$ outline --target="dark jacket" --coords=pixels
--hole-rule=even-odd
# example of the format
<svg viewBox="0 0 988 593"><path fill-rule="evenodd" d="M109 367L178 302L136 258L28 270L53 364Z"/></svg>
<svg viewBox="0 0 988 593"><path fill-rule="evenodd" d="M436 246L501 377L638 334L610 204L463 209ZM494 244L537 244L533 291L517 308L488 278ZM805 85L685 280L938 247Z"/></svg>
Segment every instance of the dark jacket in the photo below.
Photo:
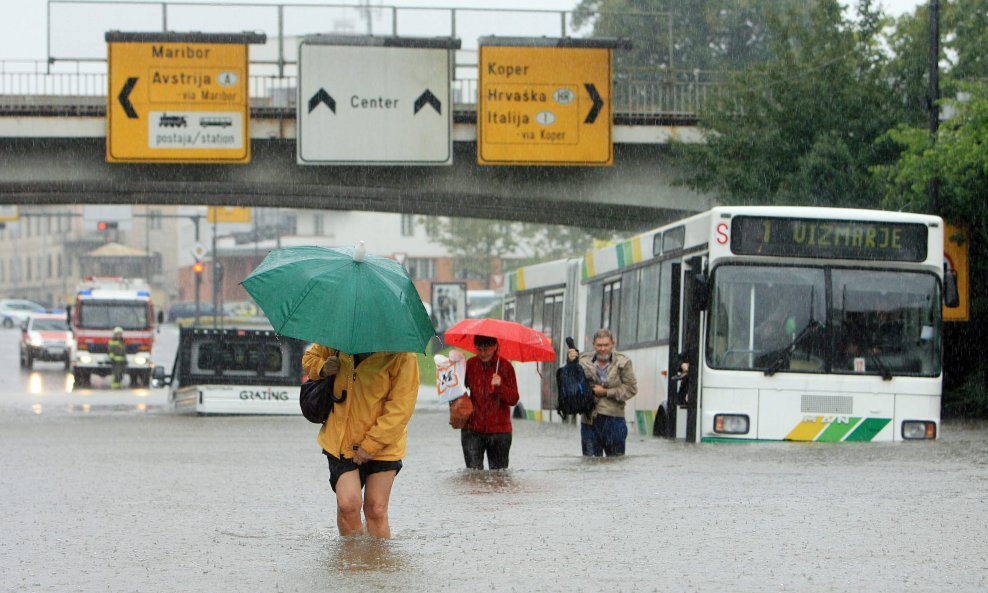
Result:
<svg viewBox="0 0 988 593"><path fill-rule="evenodd" d="M470 396L474 406L474 410L465 428L475 432L488 434L512 432L511 415L511 407L518 403L519 397L514 369L510 362L503 358L495 357L485 364L476 356L466 360L466 376L465 383L470 392ZM492 387L491 381L496 369L501 379L501 386Z"/></svg>
<svg viewBox="0 0 988 593"><path fill-rule="evenodd" d="M126 362L126 348L124 340L121 338L112 337L108 343L108 357L113 362Z"/></svg>

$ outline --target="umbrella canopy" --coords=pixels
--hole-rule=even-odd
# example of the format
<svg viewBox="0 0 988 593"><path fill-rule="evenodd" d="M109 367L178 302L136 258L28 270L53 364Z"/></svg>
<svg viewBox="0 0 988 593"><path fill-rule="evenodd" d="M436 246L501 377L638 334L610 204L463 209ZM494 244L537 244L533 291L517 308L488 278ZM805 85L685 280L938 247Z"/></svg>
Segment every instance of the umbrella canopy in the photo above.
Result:
<svg viewBox="0 0 988 593"><path fill-rule="evenodd" d="M492 337L498 339L498 355L506 359L520 362L541 361L555 361L556 355L549 338L539 331L514 322L487 318L481 319L466 319L457 323L444 333L445 343L476 353L473 337L478 335Z"/></svg>
<svg viewBox="0 0 988 593"><path fill-rule="evenodd" d="M365 253L362 242L357 248L292 247L273 250L241 284L262 310L279 334L325 345L350 354L373 352L424 352L427 343L434 335L434 328L414 285L400 264L390 259Z"/></svg>

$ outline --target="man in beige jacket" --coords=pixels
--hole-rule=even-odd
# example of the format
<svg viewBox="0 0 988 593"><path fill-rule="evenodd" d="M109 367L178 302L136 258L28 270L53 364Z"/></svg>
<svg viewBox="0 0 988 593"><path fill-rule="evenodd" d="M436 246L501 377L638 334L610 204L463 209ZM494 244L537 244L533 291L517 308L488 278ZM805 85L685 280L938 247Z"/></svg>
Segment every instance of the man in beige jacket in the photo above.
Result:
<svg viewBox="0 0 988 593"><path fill-rule="evenodd" d="M584 456L624 456L628 430L624 415L625 402L637 394L637 380L634 374L631 360L626 356L614 350L615 341L612 333L607 329L600 329L595 333L593 343L594 353L587 352L579 356L580 363L595 395L595 407L590 413L582 415L581 432L582 451ZM575 349L570 349L567 356L570 361L576 360L578 353Z"/></svg>

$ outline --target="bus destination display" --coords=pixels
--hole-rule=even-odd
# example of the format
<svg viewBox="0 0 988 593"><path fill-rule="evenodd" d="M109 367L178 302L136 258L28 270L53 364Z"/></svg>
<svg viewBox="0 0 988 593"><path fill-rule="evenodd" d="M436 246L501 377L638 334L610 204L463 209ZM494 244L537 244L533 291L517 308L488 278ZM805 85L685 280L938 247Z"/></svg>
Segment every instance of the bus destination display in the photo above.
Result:
<svg viewBox="0 0 988 593"><path fill-rule="evenodd" d="M741 255L752 255L916 262L925 261L927 254L927 228L924 224L868 221L781 218L773 217L738 216L732 220L731 249L733 253Z"/></svg>

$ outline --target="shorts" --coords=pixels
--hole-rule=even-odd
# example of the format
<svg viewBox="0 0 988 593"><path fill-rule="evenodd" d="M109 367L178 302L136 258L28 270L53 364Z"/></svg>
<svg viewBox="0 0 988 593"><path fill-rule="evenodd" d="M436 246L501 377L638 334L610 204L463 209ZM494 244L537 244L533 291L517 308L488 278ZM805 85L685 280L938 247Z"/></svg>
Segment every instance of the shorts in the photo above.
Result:
<svg viewBox="0 0 988 593"><path fill-rule="evenodd" d="M396 474L402 469L403 465L401 460L393 461L371 460L358 466L352 459L344 458L340 459L330 454L324 450L323 454L327 457L330 475L330 483L333 491L336 492L336 486L339 478L345 473L356 470L359 472L361 487L363 487L366 483L367 476L376 473L394 470Z"/></svg>

